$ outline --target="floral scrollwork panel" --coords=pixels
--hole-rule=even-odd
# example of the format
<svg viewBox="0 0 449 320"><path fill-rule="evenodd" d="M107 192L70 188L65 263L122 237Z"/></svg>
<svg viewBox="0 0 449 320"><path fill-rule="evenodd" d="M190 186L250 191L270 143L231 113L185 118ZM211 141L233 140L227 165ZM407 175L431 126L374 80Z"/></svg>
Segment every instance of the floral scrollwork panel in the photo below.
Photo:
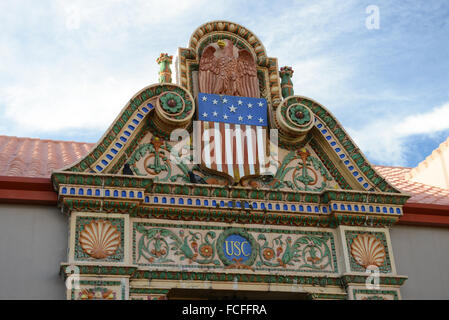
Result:
<svg viewBox="0 0 449 320"><path fill-rule="evenodd" d="M274 176L266 176L251 178L243 182L243 185L258 188L267 188L283 190L308 191L314 191L318 192L322 191L326 188L334 188L338 185L313 150L309 147L303 147L295 151L289 151L282 149L278 149L279 154L275 154L273 157L281 159L276 161L272 160L271 165L275 168L275 172Z"/></svg>
<svg viewBox="0 0 449 320"><path fill-rule="evenodd" d="M304 269L320 271L325 270L332 270L332 254L328 242L330 234L312 235L303 235L295 239L290 236L287 237L280 235L276 237L271 237L271 241L263 234L259 234L258 239L262 244L260 248L260 260L258 263L259 266L279 267L286 268L289 266L299 265Z"/></svg>
<svg viewBox="0 0 449 320"><path fill-rule="evenodd" d="M276 270L288 272L319 272L334 273L338 272L335 249L334 236L332 232L318 231L284 230L252 228L232 228L221 226L204 226L198 225L180 226L141 222L133 222L133 262L139 265L148 265L158 267L177 267L181 265L195 269L246 269L254 271L269 271Z"/></svg>

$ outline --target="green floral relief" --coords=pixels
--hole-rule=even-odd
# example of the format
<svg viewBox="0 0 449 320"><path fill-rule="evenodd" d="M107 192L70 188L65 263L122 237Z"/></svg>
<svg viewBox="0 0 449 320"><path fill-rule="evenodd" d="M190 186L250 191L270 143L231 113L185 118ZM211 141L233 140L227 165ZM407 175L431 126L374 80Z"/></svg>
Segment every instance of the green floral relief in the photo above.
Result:
<svg viewBox="0 0 449 320"><path fill-rule="evenodd" d="M173 114L180 112L183 106L182 98L179 96L175 94L169 92L160 97L160 99L162 108L166 111Z"/></svg>
<svg viewBox="0 0 449 320"><path fill-rule="evenodd" d="M128 162L135 173L140 176L153 176L154 181L167 182L167 181L174 182L180 180L183 182L190 182L188 174L189 169L186 163L192 162L192 154L188 151L191 151L193 147L189 145L184 146L178 150L176 150L168 143L156 137L153 137L151 143L143 144L136 149L130 158ZM145 172L141 172L136 164L142 159L144 159ZM173 168L174 164L182 173L180 174L173 174ZM175 165L170 159L170 156L174 158Z"/></svg>
<svg viewBox="0 0 449 320"><path fill-rule="evenodd" d="M172 256L179 257L179 261L184 261L186 258L190 263L194 261L199 264L213 264L218 265L221 263L218 260L214 259L215 255L214 243L215 241L215 232L211 231L207 232L203 239L203 234L199 232L185 231L181 228L177 234L170 230L165 228L156 228L146 229L143 225L135 224L136 230L142 235L137 244L137 262L142 258L150 263L160 264L161 263L174 263L175 261Z"/></svg>
<svg viewBox="0 0 449 320"><path fill-rule="evenodd" d="M216 181L226 181L223 177L206 172L203 172L202 168L198 165L187 165L193 162L193 145L189 144L182 145L180 148L175 148L168 142L157 137L152 137L151 142L138 146L129 159L128 163L136 175L141 176L151 176L154 181L159 182L186 182L190 184L189 171L194 171L201 174L201 176L204 180L213 179ZM138 165L138 161L143 161L145 171L141 172ZM175 192L178 194L182 194L182 192ZM196 194L198 195L208 195L207 194Z"/></svg>
<svg viewBox="0 0 449 320"><path fill-rule="evenodd" d="M320 235L306 235L299 237L295 240L290 236L284 237L281 234L270 241L269 242L264 234L259 234L258 240L264 242L260 247L258 266L264 265L272 267L285 267L297 263L301 264L301 267L310 270L320 271L329 267L332 268L333 261L332 256L331 249L328 244L328 240L333 236L329 233L324 233Z"/></svg>
<svg viewBox="0 0 449 320"><path fill-rule="evenodd" d="M294 230L275 230L255 228L229 228L218 226L210 226L194 225L186 227L168 224L133 222L133 260L136 265L167 266L179 267L180 265L193 268L226 269L231 268L267 271L281 270L296 272L319 272L338 273L334 240L332 232L317 232ZM239 259L230 260L226 257L224 248L228 249L224 242L230 236L238 236L247 240L252 252L244 262Z"/></svg>
<svg viewBox="0 0 449 320"><path fill-rule="evenodd" d="M290 151L282 160L282 162L271 161L271 165L276 168L276 172L274 176L264 176L255 178L255 182L261 187L276 189L288 189L296 191L314 191L319 192L330 186L330 182L334 181L332 177L319 159L314 156L307 148L302 148L295 151Z"/></svg>
<svg viewBox="0 0 449 320"><path fill-rule="evenodd" d="M157 145L153 142L151 143L143 144L137 148L129 160L128 163L136 174L140 176L152 175L156 175L155 181L167 181L171 174L171 166L169 156L171 150L171 146L169 144L165 143ZM145 155L148 161L145 161L145 169L147 172L143 173L138 170L140 169L134 166L138 161L144 157ZM165 173L165 175L160 176L159 173Z"/></svg>
<svg viewBox="0 0 449 320"><path fill-rule="evenodd" d="M290 108L290 117L295 124L302 125L307 124L310 120L311 116L310 113L304 106L300 105L296 105Z"/></svg>

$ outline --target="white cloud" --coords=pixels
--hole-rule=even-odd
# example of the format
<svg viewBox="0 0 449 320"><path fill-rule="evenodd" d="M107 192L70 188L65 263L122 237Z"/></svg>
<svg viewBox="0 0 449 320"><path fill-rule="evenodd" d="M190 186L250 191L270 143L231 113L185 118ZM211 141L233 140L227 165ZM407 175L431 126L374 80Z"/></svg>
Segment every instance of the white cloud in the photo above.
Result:
<svg viewBox="0 0 449 320"><path fill-rule="evenodd" d="M66 75L59 74L54 77L39 77L39 81L25 86L8 86L0 91L6 106L4 111L6 118L14 123L15 131L24 132L18 135L29 134L35 131L47 132L62 131L74 128L106 128L114 119L133 94L143 87L137 80L119 79L113 77L93 79L89 76L76 78Z"/></svg>
<svg viewBox="0 0 449 320"><path fill-rule="evenodd" d="M406 155L407 147L405 144L405 139L414 135L431 135L438 132L449 129L449 102L446 103L427 112L421 113L416 113L403 117L397 116L373 121L366 126L360 129L347 128L349 133L356 143L373 162L394 165L406 165Z"/></svg>
<svg viewBox="0 0 449 320"><path fill-rule="evenodd" d="M444 130L449 129L449 102L439 107L435 108L427 113L418 114L414 114L407 117L402 121L395 126L395 130L399 135L404 136L415 134L428 134L433 133Z"/></svg>
<svg viewBox="0 0 449 320"><path fill-rule="evenodd" d="M292 81L293 81L295 88L295 94L302 95L315 99L325 104L326 104L337 95L340 96L347 94L347 89L346 85L354 71L349 68L342 67L338 64L334 62L338 59L332 59L326 56L319 56L321 57L310 58L302 60L297 60L291 64L294 70Z"/></svg>

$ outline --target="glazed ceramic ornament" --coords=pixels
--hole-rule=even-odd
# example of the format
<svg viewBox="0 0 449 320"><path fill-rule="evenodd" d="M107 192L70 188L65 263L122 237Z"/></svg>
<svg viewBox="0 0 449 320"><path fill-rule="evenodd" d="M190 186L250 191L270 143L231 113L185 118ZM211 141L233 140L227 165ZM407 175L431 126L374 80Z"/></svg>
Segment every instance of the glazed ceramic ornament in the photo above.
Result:
<svg viewBox="0 0 449 320"><path fill-rule="evenodd" d="M203 93L220 94L236 96L260 98L259 82L257 76L257 71L255 61L253 56L247 49L238 49L229 39L222 39L209 45L203 50L199 67L199 90Z"/></svg>
<svg viewBox="0 0 449 320"><path fill-rule="evenodd" d="M81 246L85 253L92 257L96 259L103 259L109 256L114 254L118 248L120 244L120 235L116 228L108 221L98 220L100 221L95 221L85 226L84 230L80 232L80 236L79 241Z"/></svg>
<svg viewBox="0 0 449 320"><path fill-rule="evenodd" d="M386 256L385 248L379 239L377 239L374 235L366 234L359 234L353 241L351 245L351 254L357 263L367 269L376 269L384 263Z"/></svg>

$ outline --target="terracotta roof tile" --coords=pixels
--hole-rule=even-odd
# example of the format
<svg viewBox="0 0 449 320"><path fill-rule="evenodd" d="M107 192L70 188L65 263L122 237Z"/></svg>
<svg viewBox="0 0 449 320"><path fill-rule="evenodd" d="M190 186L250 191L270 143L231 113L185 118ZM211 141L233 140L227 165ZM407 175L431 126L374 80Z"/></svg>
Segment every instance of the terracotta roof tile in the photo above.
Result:
<svg viewBox="0 0 449 320"><path fill-rule="evenodd" d="M378 166L374 165L375 169L388 181L394 186L402 191L409 193L412 197L407 202L414 203L420 203L444 205L449 205L449 189L445 189L413 181L408 178L410 175L410 171L414 168L384 166Z"/></svg>
<svg viewBox="0 0 449 320"><path fill-rule="evenodd" d="M52 170L63 168L75 162L88 153L95 143L84 143L68 141L60 141L46 140L5 136L0 135L0 176L42 177L46 178L50 177ZM409 180L410 172L413 168L386 166L374 166L377 171L389 182L397 188L412 195L409 202L430 204L449 205L449 190L436 187L416 182Z"/></svg>
<svg viewBox="0 0 449 320"><path fill-rule="evenodd" d="M95 145L92 143L84 143L68 141L40 140L41 139L4 136L0 135L0 176L14 176L37 177L50 177L52 170L59 169L74 163L88 153L88 151Z"/></svg>

